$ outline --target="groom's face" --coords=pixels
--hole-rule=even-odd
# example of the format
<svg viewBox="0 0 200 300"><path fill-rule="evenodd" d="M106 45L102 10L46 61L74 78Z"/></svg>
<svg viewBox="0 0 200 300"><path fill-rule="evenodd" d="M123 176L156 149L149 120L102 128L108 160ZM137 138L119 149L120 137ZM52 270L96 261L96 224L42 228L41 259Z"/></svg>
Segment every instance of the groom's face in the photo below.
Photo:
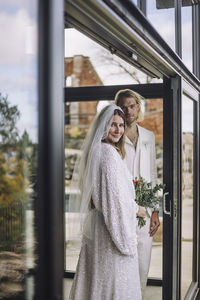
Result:
<svg viewBox="0 0 200 300"><path fill-rule="evenodd" d="M139 112L139 104L137 104L135 99L132 97L124 97L122 100L122 102L121 107L125 115L126 121L128 125L132 124L133 122L137 121L138 116Z"/></svg>

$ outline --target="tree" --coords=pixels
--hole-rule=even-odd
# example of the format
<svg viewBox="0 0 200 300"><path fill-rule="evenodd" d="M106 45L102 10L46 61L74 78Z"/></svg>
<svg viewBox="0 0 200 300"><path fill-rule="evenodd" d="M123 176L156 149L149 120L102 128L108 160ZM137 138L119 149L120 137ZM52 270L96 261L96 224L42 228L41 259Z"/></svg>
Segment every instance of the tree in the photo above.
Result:
<svg viewBox="0 0 200 300"><path fill-rule="evenodd" d="M114 53L110 53L106 50L105 49L101 49L101 51L97 51L98 62L99 66L104 67L104 69L108 71L107 73L108 75L106 76L118 76L124 74L128 75L129 77L133 79L134 82L138 84L143 83L151 83L154 79L150 76L145 74L129 63L123 60Z"/></svg>
<svg viewBox="0 0 200 300"><path fill-rule="evenodd" d="M20 116L20 113L16 105L11 105L8 101L8 96L3 96L0 92L0 144L1 148L2 146L14 144L19 136L18 131L16 125L16 123Z"/></svg>
<svg viewBox="0 0 200 300"><path fill-rule="evenodd" d="M3 96L0 92L0 240L1 250L12 250L21 238L24 228L24 204L29 196L27 191L29 184L29 178L27 174L28 164L26 161L27 158L23 148L25 141L30 143L27 132L20 138L16 124L20 116L20 113L16 105L11 105L8 101L8 96Z"/></svg>

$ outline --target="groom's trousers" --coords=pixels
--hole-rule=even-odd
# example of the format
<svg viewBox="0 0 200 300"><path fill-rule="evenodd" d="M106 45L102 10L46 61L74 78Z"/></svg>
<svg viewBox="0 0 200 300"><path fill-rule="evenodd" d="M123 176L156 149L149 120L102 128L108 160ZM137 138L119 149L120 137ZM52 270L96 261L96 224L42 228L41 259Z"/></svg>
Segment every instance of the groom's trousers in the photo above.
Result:
<svg viewBox="0 0 200 300"><path fill-rule="evenodd" d="M151 238L149 234L150 222L150 218L145 218L146 222L145 226L144 226L141 228L140 229L137 225L138 246L138 256L139 268L141 287L142 293L142 297L144 297L144 294L146 286L149 269L151 256L152 242L152 236Z"/></svg>

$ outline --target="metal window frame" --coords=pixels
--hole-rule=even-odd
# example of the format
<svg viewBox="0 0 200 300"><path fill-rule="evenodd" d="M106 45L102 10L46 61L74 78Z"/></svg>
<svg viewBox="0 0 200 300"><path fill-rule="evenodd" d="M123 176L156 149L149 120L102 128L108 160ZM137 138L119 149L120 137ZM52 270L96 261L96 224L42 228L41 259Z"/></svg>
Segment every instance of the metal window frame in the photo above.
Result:
<svg viewBox="0 0 200 300"><path fill-rule="evenodd" d="M182 80L181 85L181 99L183 94L184 95L193 101L193 119L194 133L193 142L194 140L193 149L193 208L193 239L192 262L192 280L186 294L184 298L185 300L194 299L196 294L198 290L198 266L197 262L199 261L199 255L198 250L199 246L198 241L199 228L198 230L199 218L198 212L199 204L199 169L198 165L199 159L199 115L198 109L199 105L199 96L198 92L193 89L189 84ZM182 218L182 197L181 195L179 204L180 214L178 236L180 246L178 247L179 259L178 257L179 263L179 270L180 274L179 279L179 290L178 294L180 298L181 292L181 258L182 254L181 250L182 244L182 228L181 224ZM182 119L182 103L180 103L181 121ZM180 132L182 133L182 120L181 123L181 127ZM181 146L182 144L182 135L181 136ZM182 145L181 147L181 154L182 152ZM181 160L182 163L182 157Z"/></svg>
<svg viewBox="0 0 200 300"><path fill-rule="evenodd" d="M64 76L64 43L63 0L38 0L39 18L38 23L39 49L39 59L38 63L39 67L38 73L39 99L39 134L38 157L38 195L35 206L36 218L37 261L36 274L35 299L40 300L52 299L63 300L63 286L62 288L64 268L64 231L63 213L64 197L64 103L63 98Z"/></svg>
<svg viewBox="0 0 200 300"><path fill-rule="evenodd" d="M139 9L133 4L131 0L126 1L118 0L101 0L85 2L78 0L65 0L65 16L66 26L73 26L109 50L112 49L112 51L130 63L151 72L156 76L160 76L173 77L177 74L183 77L191 83L196 89L200 91L200 81L185 65L177 54L173 51ZM126 43L127 39L133 41L130 43ZM134 54L139 58L134 60Z"/></svg>
<svg viewBox="0 0 200 300"><path fill-rule="evenodd" d="M180 155L180 114L179 107L181 96L181 91L180 87L181 79L178 75L176 78L164 78L164 107L163 132L164 136L163 145L164 152L163 153L163 160L164 164L163 167L165 171L163 175L163 180L166 185L165 191L169 193L167 200L167 209L170 210L171 214L163 214L163 230L165 234L163 237L163 290L162 299L164 300L173 299L171 300L179 299L178 291L179 291L179 264L178 245L179 245L178 241L179 237L177 233L179 230L179 223L180 223L177 212L179 209L181 184L180 169L181 162Z"/></svg>
<svg viewBox="0 0 200 300"><path fill-rule="evenodd" d="M66 87L65 90L65 102L85 101L106 100L114 100L114 97L117 92L121 89L132 89L140 94L145 98L163 98L163 84L161 83L153 84L144 84L122 85L117 85L101 86L97 86L75 87Z"/></svg>
<svg viewBox="0 0 200 300"><path fill-rule="evenodd" d="M181 11L182 5L182 0L174 0L175 4L175 45L176 53L180 56L178 57L182 58L182 21L181 17L182 9Z"/></svg>
<svg viewBox="0 0 200 300"><path fill-rule="evenodd" d="M137 0L137 4L138 8L142 11L145 16L146 16L147 12L147 9L146 0Z"/></svg>
<svg viewBox="0 0 200 300"><path fill-rule="evenodd" d="M198 77L196 78L200 78L200 4L196 5L193 5L192 12L193 17L193 21L192 26L193 30L193 73Z"/></svg>
<svg viewBox="0 0 200 300"><path fill-rule="evenodd" d="M84 101L107 100L114 100L114 97L117 91L121 89L131 89L141 94L144 98L151 99L157 99L162 98L163 100L164 94L164 89L162 83L155 84L144 84L122 85L99 86L79 87L65 88L65 102L73 102L77 101L81 102ZM148 278L147 285L162 286L162 279L152 278ZM66 270L64 272L64 278L73 279L75 274L76 273L72 271Z"/></svg>

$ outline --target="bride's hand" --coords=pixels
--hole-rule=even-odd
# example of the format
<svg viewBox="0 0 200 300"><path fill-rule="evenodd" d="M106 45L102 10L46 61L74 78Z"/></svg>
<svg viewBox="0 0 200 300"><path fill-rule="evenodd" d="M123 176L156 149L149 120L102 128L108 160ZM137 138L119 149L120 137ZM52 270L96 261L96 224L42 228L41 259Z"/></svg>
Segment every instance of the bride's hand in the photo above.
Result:
<svg viewBox="0 0 200 300"><path fill-rule="evenodd" d="M138 209L137 216L144 218L145 216L146 218L146 211L145 207L139 206L139 211Z"/></svg>

